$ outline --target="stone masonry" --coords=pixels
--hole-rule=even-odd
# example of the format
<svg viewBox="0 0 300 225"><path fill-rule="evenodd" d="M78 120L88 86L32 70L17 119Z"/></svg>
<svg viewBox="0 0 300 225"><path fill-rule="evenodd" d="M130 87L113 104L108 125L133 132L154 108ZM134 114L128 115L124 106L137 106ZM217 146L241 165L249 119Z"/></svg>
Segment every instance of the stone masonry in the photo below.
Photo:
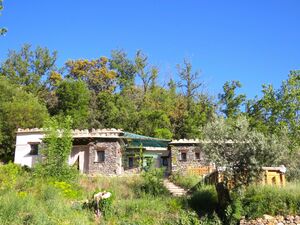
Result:
<svg viewBox="0 0 300 225"><path fill-rule="evenodd" d="M207 165L206 160L205 162L203 151L202 153L200 145L171 145L172 171L173 172L178 171L182 171L182 172L186 171L191 168L198 168Z"/></svg>
<svg viewBox="0 0 300 225"><path fill-rule="evenodd" d="M95 143L90 143L89 146L89 169L88 174L92 174L97 175L95 174L110 175L118 175L122 173L123 172L122 165L122 158L121 147L118 141L116 140L105 140L105 139ZM104 152L104 160L100 162L97 156L97 151L101 151Z"/></svg>

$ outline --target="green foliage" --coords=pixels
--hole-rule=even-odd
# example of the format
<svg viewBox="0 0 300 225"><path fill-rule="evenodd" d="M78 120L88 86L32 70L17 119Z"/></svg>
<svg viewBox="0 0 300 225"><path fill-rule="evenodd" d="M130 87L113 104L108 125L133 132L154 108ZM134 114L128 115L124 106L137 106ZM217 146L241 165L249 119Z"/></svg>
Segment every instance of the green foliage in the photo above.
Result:
<svg viewBox="0 0 300 225"><path fill-rule="evenodd" d="M289 184L285 187L263 186L252 186L248 188L243 198L242 197L242 202L244 210L244 215L248 218L254 218L261 217L265 214L272 215L294 215L300 213L300 190L298 182L293 184Z"/></svg>
<svg viewBox="0 0 300 225"><path fill-rule="evenodd" d="M267 135L271 133L281 136L282 130L286 130L289 141L288 145L289 150L289 154L286 155L285 164L290 169L287 177L291 180L300 178L299 167L300 164L298 159L300 142L300 98L299 100L300 92L300 71L291 71L287 80L283 81L280 88L276 89L271 85L263 85L262 92L262 97L248 102L247 111L251 127Z"/></svg>
<svg viewBox="0 0 300 225"><path fill-rule="evenodd" d="M72 121L70 117L66 117L64 121L59 121L53 118L46 121L44 130L45 132L45 146L42 150L42 159L39 165L36 166L36 174L39 176L53 177L59 181L72 180L76 175L77 172L71 167L69 166L67 161L71 151L72 145L72 140L73 140L71 131Z"/></svg>
<svg viewBox="0 0 300 225"><path fill-rule="evenodd" d="M67 116L71 116L73 120L73 128L80 129L86 128L88 126L87 122L89 114L89 109L90 93L86 85L86 83L80 80L76 81L68 79L70 80L65 80L60 83L56 91L56 93L58 100L58 104L57 109L62 117Z"/></svg>
<svg viewBox="0 0 300 225"><path fill-rule="evenodd" d="M228 82L228 81L224 84L223 89L224 93L223 94L219 94L219 100L220 104L224 107L220 110L226 115L227 118L231 118L236 117L239 113L240 115L240 109L241 105L245 102L246 96L242 94L238 95L236 95L236 88L241 88L242 84L238 81L234 81Z"/></svg>
<svg viewBox="0 0 300 225"><path fill-rule="evenodd" d="M243 213L243 206L241 200L241 196L237 195L236 193L232 193L231 199L232 197L232 199L230 203L225 210L225 224L232 225L238 224L244 214Z"/></svg>
<svg viewBox="0 0 300 225"><path fill-rule="evenodd" d="M142 192L155 196L166 194L168 193L166 189L163 185L164 170L161 168L151 168L151 169L147 171L142 173L143 181L141 188Z"/></svg>
<svg viewBox="0 0 300 225"><path fill-rule="evenodd" d="M84 211L77 211L72 208L58 193L53 192L51 198L47 199L42 199L38 194L34 193L26 192L28 193L22 192L18 193L16 192L10 191L5 194L0 194L0 223L4 225L7 224L34 224L38 225L43 224L76 224L80 225L87 224L92 224L91 220L92 216L88 213Z"/></svg>
<svg viewBox="0 0 300 225"><path fill-rule="evenodd" d="M173 224L184 225L198 225L202 224L199 220L199 219L196 213L192 211L183 211L180 215L180 216L176 222L176 223Z"/></svg>
<svg viewBox="0 0 300 225"><path fill-rule="evenodd" d="M0 166L0 224L49 224L92 224L92 214L84 210L76 210L73 208L69 199L75 199L74 195L70 195L70 190L80 193L80 188L77 186L67 184L64 182L49 182L47 177L35 177L31 172L12 163ZM76 195L77 199L82 196Z"/></svg>
<svg viewBox="0 0 300 225"><path fill-rule="evenodd" d="M210 216L205 216L200 219L200 224L203 225L220 225L224 224L222 222L216 213L214 213Z"/></svg>
<svg viewBox="0 0 300 225"><path fill-rule="evenodd" d="M55 64L57 56L57 54L55 51L51 53L47 48L38 47L34 50L31 50L31 46L28 44L24 44L20 51L9 51L8 57L1 66L0 73L6 77L13 83L23 87L23 89L27 91L36 95L42 96L46 89L46 84L51 71L56 70Z"/></svg>
<svg viewBox="0 0 300 225"><path fill-rule="evenodd" d="M62 192L65 197L71 199L78 199L79 196L81 196L81 194L78 189L79 188L75 188L75 186L64 181L51 181L49 184L57 189Z"/></svg>
<svg viewBox="0 0 300 225"><path fill-rule="evenodd" d="M192 208L197 212L199 216L203 217L204 216L211 216L215 213L217 209L218 203L217 193L215 187L210 185L202 185L198 187L196 191L194 191L188 202L191 208Z"/></svg>
<svg viewBox="0 0 300 225"><path fill-rule="evenodd" d="M119 86L121 90L123 90L129 87L134 85L134 81L136 70L136 68L133 62L127 57L127 53L122 50L113 50L111 54L110 64L110 68L116 71L117 75L117 83Z"/></svg>
<svg viewBox="0 0 300 225"><path fill-rule="evenodd" d="M197 224L198 216L189 208L185 199L171 197L171 196L167 194L154 196L151 194L141 193L141 187L145 181L143 177L138 175L127 177L96 177L92 179L85 177L81 179L83 189L88 191L97 189L106 190L110 190L115 196L110 212L105 215L103 223L106 224L138 224L145 225L159 224L163 225L167 224L171 225L176 224L183 224L188 225Z"/></svg>
<svg viewBox="0 0 300 225"><path fill-rule="evenodd" d="M17 183L17 179L23 172L21 167L13 163L9 162L8 164L0 166L0 190L13 188L16 184Z"/></svg>
<svg viewBox="0 0 300 225"><path fill-rule="evenodd" d="M194 99L197 95L197 92L200 87L203 86L203 83L199 82L199 76L200 76L199 72L192 72L192 65L189 61L185 59L183 63L183 66L179 65L177 65L178 72L180 80L179 84L178 86L183 89L183 93L186 99L187 105L187 112L190 113L191 107L191 103L192 105Z"/></svg>
<svg viewBox="0 0 300 225"><path fill-rule="evenodd" d="M66 67L68 71L67 77L72 78L76 80L81 80L85 81L89 89L97 94L100 92L108 92L110 93L114 91L115 87L115 83L116 75L115 71L109 69L109 64L108 66L109 60L105 57L100 57L100 58L93 60L82 59L76 60L70 60L66 62Z"/></svg>
<svg viewBox="0 0 300 225"><path fill-rule="evenodd" d="M245 117L239 117L233 121L228 120L226 121L222 118L217 118L212 122L208 124L204 130L205 139L208 141L204 146L203 150L205 151L207 157L218 166L225 167L224 175L227 180L233 181L237 188L242 185L248 185L260 178L262 166L271 166L280 164L287 153L288 139L285 132L282 132L280 138L275 135L266 136L254 130L250 129L248 121Z"/></svg>
<svg viewBox="0 0 300 225"><path fill-rule="evenodd" d="M172 182L186 189L190 189L196 186L197 185L202 184L202 178L198 175L197 175L190 173L185 173L175 172L177 173L172 173L170 177L169 178Z"/></svg>
<svg viewBox="0 0 300 225"><path fill-rule="evenodd" d="M0 122L0 158L5 161L12 160L14 151L15 137L15 132L17 128L21 128L28 127L28 128L41 127L44 121L48 116L47 110L45 106L41 103L38 100L34 95L27 93L21 88L13 84L6 78L0 75Z"/></svg>

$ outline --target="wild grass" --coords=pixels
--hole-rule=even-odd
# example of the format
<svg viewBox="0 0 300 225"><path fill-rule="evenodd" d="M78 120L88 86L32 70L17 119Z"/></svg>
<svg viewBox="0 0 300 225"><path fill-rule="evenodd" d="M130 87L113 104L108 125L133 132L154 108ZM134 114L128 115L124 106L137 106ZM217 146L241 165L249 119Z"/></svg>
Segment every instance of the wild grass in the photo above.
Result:
<svg viewBox="0 0 300 225"><path fill-rule="evenodd" d="M102 176L93 178L83 177L81 179L81 185L87 190L93 190L98 189L111 191L115 195L115 199L111 207L111 210L104 216L103 224L136 224L134 225L143 224L147 225L154 224L197 224L198 218L191 208L189 208L186 199L176 198L172 197L169 193L165 193L164 189L157 187L154 190L148 186L154 185L159 187L161 184L157 180L153 178L153 174L149 176L141 176L137 175L122 177L108 177ZM152 181L145 182L145 178ZM145 189L145 184L148 188Z"/></svg>
<svg viewBox="0 0 300 225"><path fill-rule="evenodd" d="M177 172L175 173L174 173L169 177L171 181L179 186L188 190L194 187L202 181L202 177L198 176L200 175L194 175L196 174L186 172L186 173Z"/></svg>
<svg viewBox="0 0 300 225"><path fill-rule="evenodd" d="M300 214L300 183L287 183L286 187L269 186L271 185L261 186L253 186L249 187L245 193L245 195L242 199L243 208L245 217L252 218L260 217L265 214L274 215L291 215Z"/></svg>

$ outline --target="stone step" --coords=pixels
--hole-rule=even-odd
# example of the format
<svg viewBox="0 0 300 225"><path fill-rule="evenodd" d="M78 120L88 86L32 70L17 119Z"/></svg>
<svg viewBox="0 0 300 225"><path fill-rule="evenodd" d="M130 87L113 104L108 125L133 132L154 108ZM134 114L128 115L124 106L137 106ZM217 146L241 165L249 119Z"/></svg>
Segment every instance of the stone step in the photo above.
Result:
<svg viewBox="0 0 300 225"><path fill-rule="evenodd" d="M187 191L171 182L167 179L164 180L164 185L169 191L173 196L182 196L187 194Z"/></svg>

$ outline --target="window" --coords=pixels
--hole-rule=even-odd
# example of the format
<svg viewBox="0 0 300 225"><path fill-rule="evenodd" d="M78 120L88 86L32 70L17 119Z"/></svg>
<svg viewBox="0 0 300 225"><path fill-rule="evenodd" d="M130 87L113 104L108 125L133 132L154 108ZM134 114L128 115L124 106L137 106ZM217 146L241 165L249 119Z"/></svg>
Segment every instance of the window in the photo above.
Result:
<svg viewBox="0 0 300 225"><path fill-rule="evenodd" d="M39 145L38 143L30 143L30 153L28 154L33 155L38 155L38 151Z"/></svg>
<svg viewBox="0 0 300 225"><path fill-rule="evenodd" d="M97 162L104 162L105 160L105 151L97 151Z"/></svg>
<svg viewBox="0 0 300 225"><path fill-rule="evenodd" d="M134 164L134 158L133 157L129 157L128 160L128 166L129 168L133 168Z"/></svg>
<svg viewBox="0 0 300 225"><path fill-rule="evenodd" d="M183 152L181 152L181 159L182 161L186 161L187 159L187 153Z"/></svg>
<svg viewBox="0 0 300 225"><path fill-rule="evenodd" d="M162 165L164 166L168 166L168 158L164 157L162 159Z"/></svg>
<svg viewBox="0 0 300 225"><path fill-rule="evenodd" d="M195 152L195 158L196 160L200 160L200 153L199 152Z"/></svg>

